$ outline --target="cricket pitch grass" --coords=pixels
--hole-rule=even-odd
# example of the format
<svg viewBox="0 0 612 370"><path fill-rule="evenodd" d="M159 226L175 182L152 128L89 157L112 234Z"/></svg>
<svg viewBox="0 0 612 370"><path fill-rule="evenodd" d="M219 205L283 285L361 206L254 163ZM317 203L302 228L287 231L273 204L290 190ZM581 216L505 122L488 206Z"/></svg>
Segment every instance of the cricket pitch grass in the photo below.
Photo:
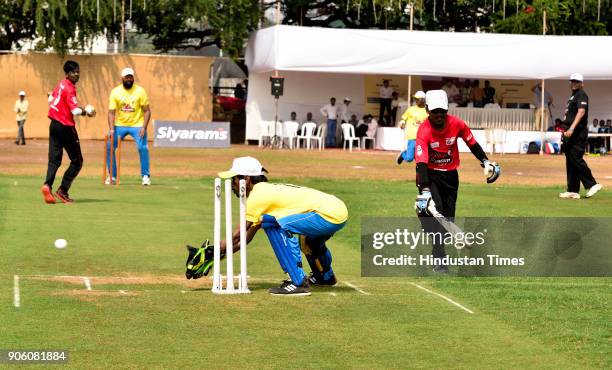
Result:
<svg viewBox="0 0 612 370"><path fill-rule="evenodd" d="M263 150L239 145L227 150L167 150L152 148L152 187L140 186L137 155L132 143L124 143L121 186L104 186L101 181L102 151L100 142L83 142L85 166L70 192L75 204L44 205L40 191L46 169L46 141L29 141L26 147L17 147L5 139L0 145L0 350L46 349L69 350L69 362L51 367L90 368L454 368L576 369L612 367L610 305L612 278L361 278L360 273L360 223L363 216L412 217L415 193L413 165L395 166L393 153L326 151L296 152ZM332 193L346 202L350 215L349 224L329 241L339 285L331 288L314 288L311 297L273 297L265 290L280 283L284 277L262 231L247 248L250 295L216 296L210 293L211 279L188 281L184 278L186 244L197 245L212 235L213 178L216 172L230 167L232 157L251 154L261 160L274 182L290 182ZM612 216L612 157L587 158L597 179L607 187L592 200L558 200L564 181L563 157L494 155L504 171L498 184L485 185L479 167L469 154L464 156L457 216ZM65 249L54 249L53 242L61 237L69 242Z"/></svg>

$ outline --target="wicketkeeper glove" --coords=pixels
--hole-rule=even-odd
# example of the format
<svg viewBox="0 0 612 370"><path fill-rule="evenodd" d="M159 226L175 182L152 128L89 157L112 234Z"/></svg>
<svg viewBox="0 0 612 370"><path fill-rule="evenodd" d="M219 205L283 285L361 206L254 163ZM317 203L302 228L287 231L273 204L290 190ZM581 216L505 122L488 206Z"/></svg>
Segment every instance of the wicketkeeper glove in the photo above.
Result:
<svg viewBox="0 0 612 370"><path fill-rule="evenodd" d="M480 165L483 167L484 171L483 171L486 178L487 183L492 183L496 181L499 177L501 173L501 169L499 165L495 162L491 162L491 161L486 160Z"/></svg>
<svg viewBox="0 0 612 370"><path fill-rule="evenodd" d="M186 270L185 275L187 279L198 279L208 274L214 262L214 248L209 245L209 241L205 239L200 248L197 248L187 245L188 252L188 256L186 264Z"/></svg>
<svg viewBox="0 0 612 370"><path fill-rule="evenodd" d="M417 196L415 204L415 209L419 215L430 216L437 213L434 200L432 198L430 191L424 191Z"/></svg>

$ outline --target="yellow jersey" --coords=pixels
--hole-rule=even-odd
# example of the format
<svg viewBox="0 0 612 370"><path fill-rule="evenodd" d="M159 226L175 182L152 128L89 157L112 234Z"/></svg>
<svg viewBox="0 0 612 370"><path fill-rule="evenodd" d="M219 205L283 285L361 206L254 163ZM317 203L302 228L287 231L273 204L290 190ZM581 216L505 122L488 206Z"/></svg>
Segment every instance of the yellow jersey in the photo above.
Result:
<svg viewBox="0 0 612 370"><path fill-rule="evenodd" d="M115 110L115 126L140 127L144 126L144 114L143 107L149 105L148 97L144 89L138 85L134 84L131 89L127 90L121 85L114 88L111 92L109 99L109 110Z"/></svg>
<svg viewBox="0 0 612 370"><path fill-rule="evenodd" d="M345 205L341 200L334 196L320 191L305 187L289 184L281 184L261 182L254 185L247 199L246 206L246 220L259 225L262 215L267 214L273 216L277 219L281 219L287 216L311 212L315 212L328 222L335 224L340 224L344 222L348 219L348 211Z"/></svg>
<svg viewBox="0 0 612 370"><path fill-rule="evenodd" d="M413 105L406 110L402 116L401 120L406 122L405 131L405 140L415 140L419 126L423 122L428 118L428 114L425 108L421 108L416 105Z"/></svg>

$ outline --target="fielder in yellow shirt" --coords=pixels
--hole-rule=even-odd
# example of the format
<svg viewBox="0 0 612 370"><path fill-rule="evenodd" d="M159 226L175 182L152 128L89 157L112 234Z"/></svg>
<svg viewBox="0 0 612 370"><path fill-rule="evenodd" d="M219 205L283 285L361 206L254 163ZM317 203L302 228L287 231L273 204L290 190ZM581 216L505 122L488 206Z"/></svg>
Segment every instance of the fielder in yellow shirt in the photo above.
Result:
<svg viewBox="0 0 612 370"><path fill-rule="evenodd" d="M134 72L132 68L124 68L121 73L122 80L122 84L114 88L111 92L109 99L109 105L108 122L110 135L113 137L113 165L112 178L107 176L106 183L108 185L115 182L116 175L117 171L116 167L115 152L118 140L122 140L128 135L132 136L136 143L138 149L140 160L142 181L142 185L146 186L151 185L149 162L149 154L147 142L147 129L151 116L151 111L147 94L144 88L134 83ZM107 155L107 168L110 168L110 155ZM110 152L110 142L107 151Z"/></svg>
<svg viewBox="0 0 612 370"><path fill-rule="evenodd" d="M348 212L344 202L332 195L310 188L289 184L269 183L265 175L267 172L258 160L252 157L235 158L230 170L219 173L219 177L232 180L233 193L238 194L240 179L246 180L246 213L247 243L251 241L258 230L263 227L282 269L290 275L290 280L285 280L280 287L268 289L272 295L310 295L310 284L333 286L337 281L331 265L332 255L325 242L344 226L348 219ZM191 275L206 275L212 264L214 247L202 246L205 259L200 271L193 271ZM303 251L312 270L311 276L307 276L302 267L301 251ZM239 228L235 229L233 236L233 252L239 250L240 237ZM225 241L221 241L221 254L225 255L226 247Z"/></svg>
<svg viewBox="0 0 612 370"><path fill-rule="evenodd" d="M400 123L400 127L405 130L405 138L407 141L406 149L399 154L397 158L397 164L400 165L403 161L410 162L414 161L414 157L416 142L416 137L419 126L428 116L425 106L425 93L422 91L417 91L414 96L416 104L408 108L401 117Z"/></svg>
<svg viewBox="0 0 612 370"><path fill-rule="evenodd" d="M28 112L29 106L29 102L25 98L26 94L25 91L19 91L19 99L15 102L14 110L16 114L16 118L18 129L18 134L16 139L14 143L17 145L25 145L25 140L24 127Z"/></svg>

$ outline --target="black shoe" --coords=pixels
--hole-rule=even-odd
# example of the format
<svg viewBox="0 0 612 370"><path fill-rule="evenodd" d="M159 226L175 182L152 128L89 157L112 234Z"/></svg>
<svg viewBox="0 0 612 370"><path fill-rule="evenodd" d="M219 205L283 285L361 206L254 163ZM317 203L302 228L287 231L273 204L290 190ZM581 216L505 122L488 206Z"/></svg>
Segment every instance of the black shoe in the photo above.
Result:
<svg viewBox="0 0 612 370"><path fill-rule="evenodd" d="M65 203L69 204L74 202L74 200L70 198L68 192L67 192L62 188L60 187L56 192L55 194L57 198L58 198L64 203Z"/></svg>
<svg viewBox="0 0 612 370"><path fill-rule="evenodd" d="M434 265L433 272L436 273L443 274L447 274L449 273L449 269L448 266L444 265L436 265L435 267Z"/></svg>
<svg viewBox="0 0 612 370"><path fill-rule="evenodd" d="M284 281L280 287L271 288L267 291L272 295L283 295L302 296L306 296L311 295L309 283L308 284L308 279L304 279L303 285L297 286L290 281Z"/></svg>
<svg viewBox="0 0 612 370"><path fill-rule="evenodd" d="M311 273L307 279L310 284L318 286L334 286L337 284L337 280L334 275L329 279L325 280L320 277L315 276L315 274Z"/></svg>
<svg viewBox="0 0 612 370"><path fill-rule="evenodd" d="M397 156L396 161L397 165L401 165L403 161L402 153L400 152L401 153Z"/></svg>
<svg viewBox="0 0 612 370"><path fill-rule="evenodd" d="M15 146L16 145L20 145L19 142L20 141L14 141Z"/></svg>

